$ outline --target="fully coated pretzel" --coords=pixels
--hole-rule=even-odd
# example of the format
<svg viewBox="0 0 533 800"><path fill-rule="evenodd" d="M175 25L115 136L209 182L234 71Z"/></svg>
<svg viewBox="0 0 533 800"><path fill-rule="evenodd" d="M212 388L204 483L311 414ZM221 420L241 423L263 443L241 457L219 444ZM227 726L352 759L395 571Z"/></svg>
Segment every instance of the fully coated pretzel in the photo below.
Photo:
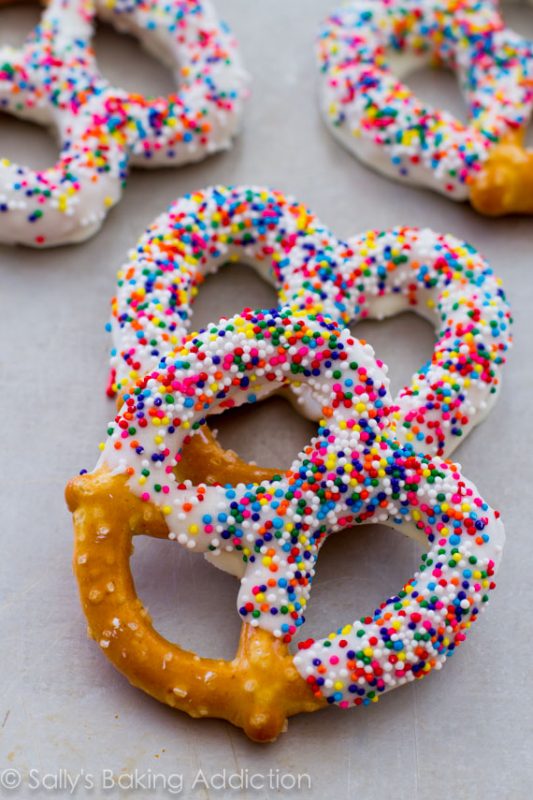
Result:
<svg viewBox="0 0 533 800"><path fill-rule="evenodd" d="M0 158L0 241L42 247L83 240L96 233L108 211L120 198L130 166L178 165L196 160L228 147L239 126L247 82L233 36L218 19L209 0L91 0L50 0L39 24L21 49L0 47L0 109L55 129L61 144L60 160L52 168L39 172ZM95 15L136 37L173 71L180 88L168 97L147 98L111 86L99 72L91 44Z"/></svg>
<svg viewBox="0 0 533 800"><path fill-rule="evenodd" d="M400 3L383 0L355 0L332 14L322 27L318 41L322 111L330 129L348 149L368 165L400 181L427 186L455 200L469 200L479 212L492 216L513 213L533 213L533 154L521 144L533 106L533 43L505 27L496 2L481 0L404 0ZM418 99L402 81L402 77L421 64L431 62L455 71L468 109L469 123L463 124L446 111L434 108Z"/></svg>
<svg viewBox="0 0 533 800"><path fill-rule="evenodd" d="M480 254L470 245L450 236L403 226L387 231L371 230L347 240L339 239L302 204L279 192L252 186L215 186L179 199L148 228L118 274L118 290L112 304L112 329L113 338L111 390L123 394L129 383L159 364L159 359L181 342L190 324L193 301L206 275L231 259L247 263L277 288L279 302L319 308L344 324L366 318L382 318L411 309L433 322L437 333L432 359L420 368L396 399L399 438L429 453L448 456L463 438L488 412L499 391L501 371L510 342L510 312L501 284ZM187 459L189 469L195 469L196 478L205 480L224 464L223 455L207 431L194 442L194 455ZM311 420L317 417L317 408L303 395L298 406ZM209 465L203 477L198 471L203 463Z"/></svg>
<svg viewBox="0 0 533 800"><path fill-rule="evenodd" d="M76 530L75 568L91 633L116 666L135 684L159 699L194 716L219 716L243 727L250 737L261 741L276 738L290 714L318 709L325 701L345 707L376 701L380 694L440 667L462 640L488 598L501 555L505 533L498 517L454 465L435 457L416 455L413 449L396 441L386 374L369 345L363 345L333 321L307 311L285 308L280 311L245 312L191 336L138 383L113 423L96 472L74 480L66 491ZM228 663L202 659L169 643L154 631L133 587L127 562L133 533L167 536L196 551L239 551L245 566L239 594L239 612L245 624L236 661ZM270 482L222 487L178 483L174 472L182 445L208 414L258 400L290 382L297 393L305 384L323 412L317 435L285 474ZM344 626L323 640L306 642L293 660L285 648L303 621L319 550L328 533L371 520L391 524L430 543L419 572L371 615Z"/></svg>

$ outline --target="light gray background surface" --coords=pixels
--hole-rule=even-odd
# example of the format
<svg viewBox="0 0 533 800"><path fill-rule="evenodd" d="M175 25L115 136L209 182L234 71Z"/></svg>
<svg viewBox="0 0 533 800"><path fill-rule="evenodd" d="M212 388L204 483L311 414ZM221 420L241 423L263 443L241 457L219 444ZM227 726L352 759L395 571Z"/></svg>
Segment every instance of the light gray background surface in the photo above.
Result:
<svg viewBox="0 0 533 800"><path fill-rule="evenodd" d="M422 800L527 800L533 789L532 651L531 508L533 276L532 219L486 220L466 207L421 190L405 188L366 170L333 140L318 116L313 41L319 22L331 8L331 0L217 0L220 11L237 33L254 84L243 133L231 151L189 168L132 173L123 200L110 215L101 233L87 244L44 252L0 247L1 502L0 617L0 768L53 772L131 774L134 770L183 775L183 796L263 798L268 792L189 789L200 767L210 777L222 768L264 773L271 769L311 775L311 798ZM147 224L178 195L218 182L268 184L304 200L338 235L402 224L428 226L463 237L481 249L504 280L514 310L516 343L505 373L503 391L489 419L464 442L455 456L488 500L502 510L509 537L494 599L466 643L440 674L390 694L374 707L343 712L335 708L290 720L289 731L271 746L256 746L225 721L195 721L162 706L129 686L87 638L70 565L72 528L63 498L64 484L83 467L92 468L113 407L104 395L109 339L104 330L117 269ZM138 543L133 563L138 589L163 633L205 655L233 656L239 630L235 581L174 544L151 540ZM319 635L364 612L402 585L418 564L417 546L393 532L373 527L344 532L327 543L322 554L305 633ZM220 420L221 442L267 465L287 465L314 430L281 400ZM433 333L428 324L411 315L357 327L389 365L395 389L431 354ZM274 305L274 292L243 266L231 266L206 282L197 302L194 327L247 306ZM137 45L104 29L98 35L97 50L104 73L127 88L153 93L172 89L167 72L139 52ZM45 133L2 116L0 123L0 154L44 167L55 158L55 147ZM427 73L414 76L410 83L426 97L463 113L452 77ZM38 16L30 6L0 10L0 42L19 42ZM533 37L533 9L510 7L508 21ZM27 786L12 796L66 796L66 792L31 791ZM130 796L151 797L157 793L140 790Z"/></svg>

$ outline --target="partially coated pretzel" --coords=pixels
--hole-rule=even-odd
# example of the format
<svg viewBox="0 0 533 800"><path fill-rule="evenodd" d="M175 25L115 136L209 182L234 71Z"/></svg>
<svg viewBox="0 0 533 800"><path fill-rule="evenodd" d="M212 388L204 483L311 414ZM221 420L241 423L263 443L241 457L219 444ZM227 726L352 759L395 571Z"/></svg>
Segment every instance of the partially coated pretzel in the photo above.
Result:
<svg viewBox="0 0 533 800"><path fill-rule="evenodd" d="M455 466L436 457L422 456L396 439L386 371L370 349L326 317L295 308L258 312L246 311L190 337L138 382L110 428L96 472L73 480L66 491L77 535L74 564L91 633L111 660L133 683L159 699L194 716L219 716L243 727L250 737L261 741L276 738L290 714L318 709L325 701L345 707L373 702L384 692L438 669L457 647L487 601L501 556L505 533L499 518ZM244 627L237 659L229 664L201 658L172 645L155 632L134 590L127 562L134 532L170 538L195 551L239 552L244 566L238 604ZM259 400L289 383L297 393L305 385L321 410L318 433L285 474L257 485L209 486L177 482L174 472L184 440L212 413ZM430 545L417 574L372 614L345 625L321 641L305 641L294 659L285 648L304 621L319 549L329 533L372 520L396 526Z"/></svg>
<svg viewBox="0 0 533 800"><path fill-rule="evenodd" d="M489 412L500 387L502 369L511 340L509 307L501 284L480 254L470 245L451 236L402 226L388 231L371 230L347 240L339 239L303 204L286 195L260 186L215 186L179 199L150 225L118 273L118 292L112 303L111 331L113 336L111 392L125 393L129 383L159 364L159 359L179 344L190 325L193 301L205 277L227 261L236 260L249 264L278 290L278 302L318 308L345 324L367 318L381 319L411 309L435 325L436 340L431 360L422 366L396 397L397 436L428 453L449 456L462 439ZM300 395L299 410L314 420L318 409L306 395ZM215 460L222 456L211 448ZM201 452L202 439L194 447Z"/></svg>
<svg viewBox="0 0 533 800"><path fill-rule="evenodd" d="M55 129L61 145L59 162L48 170L36 171L0 158L0 241L42 247L85 240L97 231L110 208L119 200L131 166L149 167L186 164L228 147L239 127L248 80L242 68L236 42L226 26L219 21L210 0L95 0L49 0L41 21L22 48L0 47L0 109ZM168 97L149 98L113 87L100 74L91 45L95 16L109 21L119 29L132 34L170 68L180 87Z"/></svg>
<svg viewBox="0 0 533 800"><path fill-rule="evenodd" d="M533 43L505 27L497 3L480 0L412 0L354 0L331 15L323 25L318 40L322 112L332 133L363 162L402 182L429 187L455 200L469 200L479 212L492 216L514 213L533 214L533 153L523 147L523 138L533 107ZM463 124L450 113L419 100L401 79L419 65L430 62L455 71L468 109L469 123Z"/></svg>
<svg viewBox="0 0 533 800"><path fill-rule="evenodd" d="M230 662L200 657L165 639L153 629L149 615L136 594L129 566L133 534L167 538L168 530L164 517L156 506L144 503L132 494L123 478L102 471L90 476L82 476L69 486L67 496L75 517L76 535L74 564L83 606L89 622L89 633L102 647L106 655L131 683L162 702L196 717L221 717L244 729L249 738L260 741L273 740L285 728L287 716L323 707L325 701L315 697L295 668L287 645L267 632L244 623L236 658Z"/></svg>

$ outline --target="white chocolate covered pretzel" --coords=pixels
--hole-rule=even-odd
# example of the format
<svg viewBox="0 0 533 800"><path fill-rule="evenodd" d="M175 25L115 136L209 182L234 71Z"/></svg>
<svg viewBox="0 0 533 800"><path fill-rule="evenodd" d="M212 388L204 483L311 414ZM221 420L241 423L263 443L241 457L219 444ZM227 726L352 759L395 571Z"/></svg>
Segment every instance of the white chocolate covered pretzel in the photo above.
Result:
<svg viewBox="0 0 533 800"><path fill-rule="evenodd" d="M533 43L505 27L496 2L481 0L354 0L331 15L323 25L318 38L321 107L329 128L350 151L374 169L403 182L425 186L456 200L469 200L483 214L533 213L533 153L524 149L522 139L533 109ZM468 123L463 123L447 111L420 100L401 79L414 69L429 62L455 71L468 111Z"/></svg>
<svg viewBox="0 0 533 800"><path fill-rule="evenodd" d="M97 470L71 482L67 494L76 528L75 567L91 632L110 659L139 687L194 716L222 716L241 726L258 741L277 737L289 715L322 707L324 700L345 707L376 701L382 693L439 668L459 644L487 601L501 557L505 531L498 516L452 463L420 454L397 441L386 372L371 350L328 317L289 306L278 311L246 311L190 336L138 382L111 425ZM195 551L237 551L245 567L239 594L239 612L244 622L242 646L234 662L199 659L156 634L134 590L127 562L134 532L170 538ZM210 414L258 400L289 384L297 391L305 384L322 410L317 434L286 473L263 483L222 487L178 482L174 474L185 440ZM330 533L365 522L389 523L426 542L429 548L416 575L368 616L342 626L322 641L306 640L294 660L276 639L288 643L303 622L320 547Z"/></svg>
<svg viewBox="0 0 533 800"><path fill-rule="evenodd" d="M218 19L210 0L95 0L50 0L39 23L22 48L0 47L0 109L53 129L57 133L61 147L59 160L53 167L39 172L0 158L0 242L25 244L40 247L81 241L96 233L110 208L119 200L131 166L150 167L190 163L228 146L239 127L247 83L233 35ZM96 15L135 36L170 68L179 86L169 97L146 98L111 86L99 72L91 43Z"/></svg>
<svg viewBox="0 0 533 800"><path fill-rule="evenodd" d="M511 314L500 282L481 255L470 245L451 236L402 226L388 231L371 230L344 241L338 238L302 204L287 196L266 188L249 186L215 186L179 199L150 225L118 273L118 293L113 300L111 329L113 337L111 390L123 394L129 383L159 365L160 359L180 343L189 328L193 302L205 276L230 259L249 264L278 290L278 303L296 304L301 308L318 308L345 324L367 318L381 319L410 309L428 319L435 326L436 340L433 354L395 398L398 438L430 454L449 455L464 437L488 413L498 393L503 366L510 343ZM308 392L300 392L299 407L312 420L320 414Z"/></svg>

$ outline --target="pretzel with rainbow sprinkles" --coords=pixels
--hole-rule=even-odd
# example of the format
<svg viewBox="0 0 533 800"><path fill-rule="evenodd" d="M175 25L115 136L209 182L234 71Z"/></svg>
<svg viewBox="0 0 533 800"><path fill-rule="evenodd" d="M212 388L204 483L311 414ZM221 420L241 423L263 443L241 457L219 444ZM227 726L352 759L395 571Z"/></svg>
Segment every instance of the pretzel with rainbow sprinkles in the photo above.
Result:
<svg viewBox="0 0 533 800"><path fill-rule="evenodd" d="M346 240L338 239L306 206L291 197L264 187L250 186L214 186L179 199L150 225L119 271L117 293L112 303L112 370L109 391L121 395L148 370L157 369L161 358L181 343L190 325L193 303L205 277L232 259L248 264L277 289L279 303L297 304L302 309L313 307L346 324L367 318L381 319L410 309L428 319L435 327L436 339L431 360L417 371L395 399L398 438L425 452L447 457L474 426L487 415L499 392L502 370L511 341L510 310L501 283L475 248L449 235L407 227L381 231L371 230ZM252 480L251 467L222 451L206 427L185 449L183 473L200 481ZM295 405L306 416L315 420L319 413L307 392L300 391ZM271 472L254 472L257 480L271 476Z"/></svg>
<svg viewBox="0 0 533 800"><path fill-rule="evenodd" d="M210 0L99 0L50 0L39 23L22 48L0 47L0 110L55 129L61 145L59 161L50 169L36 171L0 158L0 241L42 247L81 241L95 234L110 208L119 201L130 166L150 167L186 164L228 147L239 126L248 83L233 36L217 18ZM135 36L171 69L180 87L168 97L147 98L111 86L99 72L91 43L96 16Z"/></svg>
<svg viewBox="0 0 533 800"><path fill-rule="evenodd" d="M458 201L469 200L480 213L493 216L514 213L533 214L533 152L524 149L523 138L533 107L533 43L505 27L496 3L483 0L404 0L400 3L383 0L355 0L328 17L319 35L317 52L320 69L321 107L329 128L342 143L362 161L382 173L406 183L425 186ZM469 122L465 125L446 111L434 108L418 99L400 79L428 61L455 71L468 109Z"/></svg>
<svg viewBox="0 0 533 800"><path fill-rule="evenodd" d="M273 740L285 729L288 716L336 703L344 708L375 702L385 692L439 669L465 638L465 634L487 602L502 553L505 532L499 518L454 464L420 454L397 440L386 369L369 346L354 338L348 329L310 310L286 307L277 311L246 311L191 335L135 384L110 428L97 469L72 481L66 491L76 533L74 565L90 632L108 657L133 683L161 701L197 717L213 716L227 719L258 741ZM194 551L220 553L227 547L241 556L243 568L237 607L243 623L238 653L232 662L202 658L170 642L155 631L135 591L129 567L132 536L140 534L172 539ZM320 411L318 433L286 472L259 483L207 486L177 479L174 472L185 440L209 415L258 400L289 384L297 394L305 386ZM287 646L304 621L320 547L330 533L370 521L392 525L429 545L416 574L374 611L319 640L306 640L294 657Z"/></svg>

